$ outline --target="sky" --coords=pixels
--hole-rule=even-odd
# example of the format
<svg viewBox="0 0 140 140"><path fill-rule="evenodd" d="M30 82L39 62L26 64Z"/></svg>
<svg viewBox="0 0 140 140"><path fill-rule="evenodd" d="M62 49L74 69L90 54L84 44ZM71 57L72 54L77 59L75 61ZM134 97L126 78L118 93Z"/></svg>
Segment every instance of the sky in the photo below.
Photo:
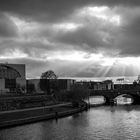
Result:
<svg viewBox="0 0 140 140"><path fill-rule="evenodd" d="M40 77L41 73L51 69L60 77L102 77L125 76L135 76L140 74L140 28L139 24L140 20L140 1L136 0L64 0L1 0L0 3L0 62L5 63L5 62L12 63L26 64L26 74L27 78L35 78Z"/></svg>

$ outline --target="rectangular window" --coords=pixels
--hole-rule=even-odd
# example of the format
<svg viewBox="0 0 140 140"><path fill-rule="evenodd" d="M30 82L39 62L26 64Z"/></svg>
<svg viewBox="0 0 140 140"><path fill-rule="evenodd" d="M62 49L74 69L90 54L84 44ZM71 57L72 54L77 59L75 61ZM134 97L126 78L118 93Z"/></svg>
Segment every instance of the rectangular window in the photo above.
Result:
<svg viewBox="0 0 140 140"><path fill-rule="evenodd" d="M5 88L10 88L11 89L16 88L16 79L5 79Z"/></svg>

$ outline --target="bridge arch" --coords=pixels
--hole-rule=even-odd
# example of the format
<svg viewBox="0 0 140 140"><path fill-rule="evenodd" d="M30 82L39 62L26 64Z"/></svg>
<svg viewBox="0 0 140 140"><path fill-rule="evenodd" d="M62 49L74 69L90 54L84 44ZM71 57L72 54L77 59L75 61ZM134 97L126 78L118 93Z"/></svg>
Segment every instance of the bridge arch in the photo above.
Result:
<svg viewBox="0 0 140 140"><path fill-rule="evenodd" d="M123 94L119 94L118 96L114 97L113 101L114 99L114 103L117 103L117 99L119 99L121 97L125 97L127 102L127 98L131 98L131 104L133 104L134 100L134 99L133 95L129 94L125 94L127 93Z"/></svg>
<svg viewBox="0 0 140 140"><path fill-rule="evenodd" d="M124 96L128 97L131 97L133 100L132 104L140 104L140 93L139 91L131 90L125 90L119 91L115 90L101 91L103 90L97 91L93 91L92 89L90 96L99 96L97 95L102 96L105 98L105 103L103 104L107 105L111 105L111 104L113 105L114 103L114 99L117 97L122 96L126 97Z"/></svg>
<svg viewBox="0 0 140 140"><path fill-rule="evenodd" d="M90 96L89 100L86 102L89 102L91 106L94 105L103 105L105 103L105 99L104 96L100 95L96 95L98 96Z"/></svg>

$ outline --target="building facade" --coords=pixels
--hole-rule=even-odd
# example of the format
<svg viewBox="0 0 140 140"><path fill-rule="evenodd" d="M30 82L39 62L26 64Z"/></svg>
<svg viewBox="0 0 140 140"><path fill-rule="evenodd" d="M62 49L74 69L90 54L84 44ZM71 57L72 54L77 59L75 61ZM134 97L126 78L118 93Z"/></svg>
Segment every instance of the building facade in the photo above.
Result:
<svg viewBox="0 0 140 140"><path fill-rule="evenodd" d="M112 80L104 80L106 81L98 82L91 82L91 88L95 90L113 90L114 88L114 82L113 84Z"/></svg>
<svg viewBox="0 0 140 140"><path fill-rule="evenodd" d="M113 90L114 88L114 82L113 84L112 80L106 80L101 82L97 81L99 82L91 81L82 81L76 83L79 84L93 90Z"/></svg>
<svg viewBox="0 0 140 140"><path fill-rule="evenodd" d="M50 89L50 92L54 90L54 89L59 90L68 90L66 91L70 90L71 86L75 83L75 80L69 79L49 79L51 80L45 79L28 79L27 82L27 92L31 94L32 93L41 94L45 92L45 93L49 91L47 90Z"/></svg>
<svg viewBox="0 0 140 140"><path fill-rule="evenodd" d="M24 92L25 94L26 90L26 83L25 64L14 64L0 63L0 94L4 94L13 92L17 92L21 93Z"/></svg>

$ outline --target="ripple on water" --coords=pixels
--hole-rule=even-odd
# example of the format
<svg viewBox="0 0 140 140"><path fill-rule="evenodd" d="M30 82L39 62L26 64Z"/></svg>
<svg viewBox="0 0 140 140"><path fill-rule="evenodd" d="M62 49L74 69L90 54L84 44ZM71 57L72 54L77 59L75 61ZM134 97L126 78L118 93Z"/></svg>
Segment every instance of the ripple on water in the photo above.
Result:
<svg viewBox="0 0 140 140"><path fill-rule="evenodd" d="M140 106L117 106L111 107L103 106L101 107L91 108L89 111L77 114L69 117L58 119L58 121L52 120L48 121L44 121L36 123L20 126L7 129L0 130L0 140L94 140L139 140L140 138Z"/></svg>

